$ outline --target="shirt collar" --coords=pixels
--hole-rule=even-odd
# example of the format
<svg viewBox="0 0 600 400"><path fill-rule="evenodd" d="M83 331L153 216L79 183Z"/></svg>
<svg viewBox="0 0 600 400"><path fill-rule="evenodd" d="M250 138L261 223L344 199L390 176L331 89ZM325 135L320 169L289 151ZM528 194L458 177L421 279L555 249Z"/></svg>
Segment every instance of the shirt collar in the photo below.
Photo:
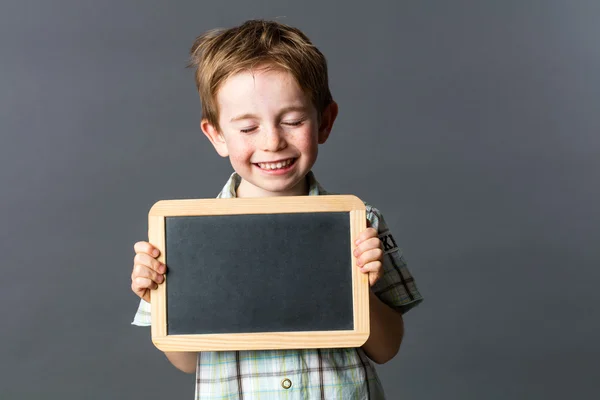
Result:
<svg viewBox="0 0 600 400"><path fill-rule="evenodd" d="M242 179L240 175L235 172L233 172L221 191L216 198L237 198L236 191ZM316 179L312 171L309 171L305 178L308 180L309 187L309 191L308 195L324 195L329 194L319 183Z"/></svg>

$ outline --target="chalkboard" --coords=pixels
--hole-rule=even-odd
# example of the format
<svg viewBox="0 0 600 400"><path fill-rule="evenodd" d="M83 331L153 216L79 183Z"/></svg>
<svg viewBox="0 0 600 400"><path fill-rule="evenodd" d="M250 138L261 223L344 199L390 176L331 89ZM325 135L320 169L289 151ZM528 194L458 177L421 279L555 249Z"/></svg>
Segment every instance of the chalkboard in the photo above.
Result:
<svg viewBox="0 0 600 400"><path fill-rule="evenodd" d="M166 282L151 293L152 315L152 341L162 351L201 351L343 347L359 347L369 336L368 278L358 271L352 254L354 241L366 226L365 206L356 196L302 196L278 198L167 200L156 203L149 212L149 240L162 251L159 260L167 264Z"/></svg>

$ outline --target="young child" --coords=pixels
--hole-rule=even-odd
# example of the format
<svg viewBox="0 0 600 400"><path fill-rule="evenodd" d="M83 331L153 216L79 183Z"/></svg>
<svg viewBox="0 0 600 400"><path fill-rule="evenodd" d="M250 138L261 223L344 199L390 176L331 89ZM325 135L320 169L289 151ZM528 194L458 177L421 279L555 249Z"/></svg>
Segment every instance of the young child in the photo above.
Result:
<svg viewBox="0 0 600 400"><path fill-rule="evenodd" d="M226 30L211 31L197 38L191 50L191 66L196 67L196 82L202 105L201 129L220 156L229 158L234 172L219 194L219 198L307 195L327 195L311 171L317 157L318 145L326 142L338 113L338 108L329 91L326 59L300 30L275 22L249 21L240 26ZM196 373L196 399L384 399L383 389L371 361L382 365L398 353L404 330L402 314L421 302L422 298L398 248L379 211L366 203L368 228L359 235L354 252L359 269L368 275L370 286L370 337L361 348L181 353L165 353L172 364L184 372ZM131 289L142 299L133 324L150 326L150 291L163 282L167 267L155 259L160 253L151 243L139 242L134 245L135 254Z"/></svg>

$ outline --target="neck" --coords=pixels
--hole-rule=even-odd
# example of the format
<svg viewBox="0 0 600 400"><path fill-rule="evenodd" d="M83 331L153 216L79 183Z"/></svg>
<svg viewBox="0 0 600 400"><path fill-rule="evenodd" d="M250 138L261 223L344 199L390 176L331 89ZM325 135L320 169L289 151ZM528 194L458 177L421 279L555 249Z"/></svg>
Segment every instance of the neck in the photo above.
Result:
<svg viewBox="0 0 600 400"><path fill-rule="evenodd" d="M255 186L243 179L241 181L239 185L236 190L236 196L240 198L249 197L271 197L292 196L296 196L307 195L309 190L308 179L304 178L297 185L285 191L272 192Z"/></svg>

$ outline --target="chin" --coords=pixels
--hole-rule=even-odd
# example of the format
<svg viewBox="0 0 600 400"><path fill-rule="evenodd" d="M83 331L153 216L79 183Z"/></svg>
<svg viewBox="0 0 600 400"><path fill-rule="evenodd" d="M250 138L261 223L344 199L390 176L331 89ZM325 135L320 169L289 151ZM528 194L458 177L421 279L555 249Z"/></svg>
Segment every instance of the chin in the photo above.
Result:
<svg viewBox="0 0 600 400"><path fill-rule="evenodd" d="M297 186L302 182L298 181L291 184L275 184L271 185L267 184L259 185L261 184L255 184L255 186L263 190L280 196L287 195L291 195L289 193L294 191ZM294 195L301 195L300 193Z"/></svg>

